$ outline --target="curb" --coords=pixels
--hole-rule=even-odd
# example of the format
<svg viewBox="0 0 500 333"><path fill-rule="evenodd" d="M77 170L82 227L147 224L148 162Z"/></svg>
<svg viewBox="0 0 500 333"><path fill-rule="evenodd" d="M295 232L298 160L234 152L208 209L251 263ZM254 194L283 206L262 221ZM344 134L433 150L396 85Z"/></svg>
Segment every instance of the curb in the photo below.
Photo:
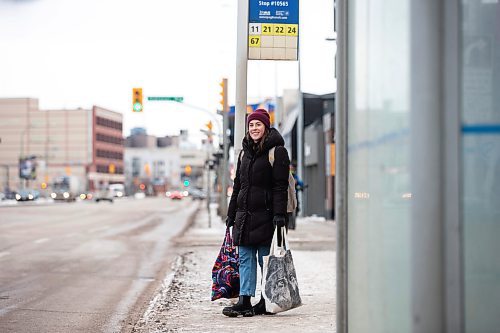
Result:
<svg viewBox="0 0 500 333"><path fill-rule="evenodd" d="M177 256L177 257L171 266L171 271L165 278L162 282L161 288L157 294L150 302L148 307L140 319L136 323L133 328L131 332L134 333L139 333L144 328L151 322L155 315L155 310L160 307L161 301L168 299L172 287L172 283L179 274L180 270L184 264L185 260L185 254Z"/></svg>
<svg viewBox="0 0 500 333"><path fill-rule="evenodd" d="M168 300L172 289L173 283L179 276L181 270L185 263L185 257L193 252L186 252L176 257L171 265L171 270L163 280L160 287L156 292L156 296L150 301L148 306L144 313L135 324L131 332L134 333L141 333L150 324L156 315L157 309L161 308L163 302L164 303L168 304ZM198 206L188 218L188 221L182 230L171 239L174 241L184 235L193 225L200 210L200 203Z"/></svg>

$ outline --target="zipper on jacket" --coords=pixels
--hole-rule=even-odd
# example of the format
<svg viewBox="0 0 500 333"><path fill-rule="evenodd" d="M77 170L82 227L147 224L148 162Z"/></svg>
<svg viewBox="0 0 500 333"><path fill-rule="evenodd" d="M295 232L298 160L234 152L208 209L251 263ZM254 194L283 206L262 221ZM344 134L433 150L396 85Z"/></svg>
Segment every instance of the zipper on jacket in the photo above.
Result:
<svg viewBox="0 0 500 333"><path fill-rule="evenodd" d="M251 216L251 214L249 210L249 207L248 202L250 198L250 191L252 184L252 178L251 176L253 165L255 161L255 155L252 155L249 165L248 172L247 171L248 183L248 191L245 200L245 215L246 213L245 222L241 226L239 238L239 244L241 244L241 240L243 236L244 231L244 227L247 221L246 221L249 216Z"/></svg>

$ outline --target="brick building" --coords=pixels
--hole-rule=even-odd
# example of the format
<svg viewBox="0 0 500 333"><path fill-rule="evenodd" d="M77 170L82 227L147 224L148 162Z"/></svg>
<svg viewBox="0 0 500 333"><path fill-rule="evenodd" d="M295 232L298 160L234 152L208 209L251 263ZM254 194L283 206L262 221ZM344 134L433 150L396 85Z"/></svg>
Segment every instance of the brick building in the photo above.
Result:
<svg viewBox="0 0 500 333"><path fill-rule="evenodd" d="M9 98L0 100L0 189L18 190L24 187L36 189L43 189L45 183L49 187L54 178L65 175L77 178L83 190L95 190L99 185L124 182L123 165L122 115L118 113L95 106L91 109L85 109L39 110L38 99L24 98ZM22 180L19 175L19 162L22 157L32 157L36 162L36 177L32 180Z"/></svg>

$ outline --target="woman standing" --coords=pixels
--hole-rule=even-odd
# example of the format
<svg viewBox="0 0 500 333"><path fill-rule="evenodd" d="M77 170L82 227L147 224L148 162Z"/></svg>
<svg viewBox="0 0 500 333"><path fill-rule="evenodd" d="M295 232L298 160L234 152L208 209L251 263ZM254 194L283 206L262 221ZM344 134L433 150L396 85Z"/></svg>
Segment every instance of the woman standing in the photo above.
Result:
<svg viewBox="0 0 500 333"><path fill-rule="evenodd" d="M223 314L232 317L240 315L249 316L265 314L265 302L262 297L258 304L252 307L250 300L255 294L257 279L257 260L262 271L263 257L269 254L275 227L284 227L286 218L288 178L289 172L289 160L288 153L284 146L284 140L277 130L270 127L270 115L265 109L257 109L247 117L248 130L242 142L243 149L238 158L236 175L226 221L227 226L233 226L232 234L234 244L239 246L240 274L240 294L238 303L234 305L223 309ZM272 167L269 161L269 150L274 147L274 163Z"/></svg>

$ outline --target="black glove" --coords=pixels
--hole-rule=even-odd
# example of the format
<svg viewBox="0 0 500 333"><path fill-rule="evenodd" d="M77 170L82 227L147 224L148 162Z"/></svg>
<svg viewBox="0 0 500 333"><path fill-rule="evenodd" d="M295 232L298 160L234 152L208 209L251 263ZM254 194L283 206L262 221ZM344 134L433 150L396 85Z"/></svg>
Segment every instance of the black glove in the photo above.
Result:
<svg viewBox="0 0 500 333"><path fill-rule="evenodd" d="M235 220L228 216L227 217L225 222L227 227L231 227L234 226Z"/></svg>
<svg viewBox="0 0 500 333"><path fill-rule="evenodd" d="M273 219L273 223L275 227L284 227L285 225L285 217L282 215L275 215Z"/></svg>

